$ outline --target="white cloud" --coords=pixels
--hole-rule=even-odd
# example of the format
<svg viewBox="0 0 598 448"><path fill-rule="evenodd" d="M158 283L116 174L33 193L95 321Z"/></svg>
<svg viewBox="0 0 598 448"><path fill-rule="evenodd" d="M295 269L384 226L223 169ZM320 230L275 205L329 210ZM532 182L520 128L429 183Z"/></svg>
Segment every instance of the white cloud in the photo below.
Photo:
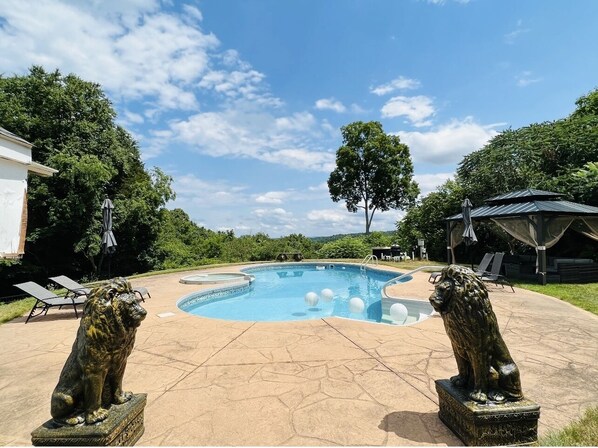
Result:
<svg viewBox="0 0 598 448"><path fill-rule="evenodd" d="M515 77L517 84L518 87L526 87L529 85L542 81L542 77L535 77L537 78L532 77L532 72L528 71L523 71L523 72Z"/></svg>
<svg viewBox="0 0 598 448"><path fill-rule="evenodd" d="M194 6L186 4L182 6L184 13L189 17L200 22L203 20L203 16L200 10Z"/></svg>
<svg viewBox="0 0 598 448"><path fill-rule="evenodd" d="M254 209L252 213L254 216L258 218L258 228L262 231L272 231L288 233L296 230L296 227L292 212L289 212L282 208L271 208L265 209L259 208L261 209Z"/></svg>
<svg viewBox="0 0 598 448"><path fill-rule="evenodd" d="M337 207L322 209L313 209L308 212L306 217L312 228L317 229L317 227L324 229L320 234L341 233L360 233L365 231L365 218L362 209L355 213L347 211L344 203L338 203ZM386 212L381 212L377 211L374 216L370 230L374 231L378 230L383 231L394 230L396 221L405 215L403 211L391 210ZM314 235L318 235L317 230L310 233Z"/></svg>
<svg viewBox="0 0 598 448"><path fill-rule="evenodd" d="M226 70L212 70L206 73L198 84L199 88L209 89L229 99L233 100L240 99L264 106L278 107L282 105L282 101L271 94L264 83L265 75L255 70L248 64L239 60L236 52L228 51L221 59L226 66L232 64L242 67L239 69L230 71Z"/></svg>
<svg viewBox="0 0 598 448"><path fill-rule="evenodd" d="M499 133L494 128L505 125L504 123L487 125L482 125L475 122L472 117L466 117L463 121L453 120L428 132L410 132L402 131L397 133L403 142L409 146L412 157L415 162L427 162L435 164L451 164L458 163L463 156L481 148L493 137Z"/></svg>
<svg viewBox="0 0 598 448"><path fill-rule="evenodd" d="M322 209L318 210L312 210L307 213L307 218L308 220L320 223L322 222L336 224L342 223L348 219L350 212L337 209Z"/></svg>
<svg viewBox="0 0 598 448"><path fill-rule="evenodd" d="M421 96L408 97L402 96L391 97L381 109L382 117L386 117L390 118L400 116L405 116L414 126L419 127L431 125L431 121L427 119L435 114L435 110L431 98L419 95Z"/></svg>
<svg viewBox="0 0 598 448"><path fill-rule="evenodd" d="M281 131L289 131L306 132L313 128L316 124L315 117L311 114L307 112L301 112L291 115L293 116L280 117L275 119L275 124L277 129Z"/></svg>
<svg viewBox="0 0 598 448"><path fill-rule="evenodd" d="M128 110L124 110L124 121L127 123L140 124L144 122L144 119L142 115L132 112Z"/></svg>
<svg viewBox="0 0 598 448"><path fill-rule="evenodd" d="M338 113L346 112L346 107L339 101L332 98L327 98L325 99L318 99L315 104L315 108L321 110L331 110Z"/></svg>
<svg viewBox="0 0 598 448"><path fill-rule="evenodd" d="M422 197L425 196L431 192L436 190L439 186L443 185L448 179L454 178L454 171L449 173L422 174L415 174L414 177L419 185L420 189L420 194Z"/></svg>
<svg viewBox="0 0 598 448"><path fill-rule="evenodd" d="M523 25L522 20L518 20L516 27L516 29L504 35L504 42L510 45L514 44L519 37L523 34L524 34L530 31L530 29L528 28L524 28Z"/></svg>
<svg viewBox="0 0 598 448"><path fill-rule="evenodd" d="M282 208L265 209L261 208L259 209L254 209L253 214L261 218L270 217L276 217L279 219L286 219L292 217L292 213L289 212Z"/></svg>
<svg viewBox="0 0 598 448"><path fill-rule="evenodd" d="M309 192L310 191L317 192L324 192L328 193L329 191L328 187L327 182L322 182L322 183L315 186L308 187Z"/></svg>
<svg viewBox="0 0 598 448"><path fill-rule="evenodd" d="M173 188L177 194L177 198L175 202L180 203L185 202L192 203L196 205L207 205L211 207L218 206L229 206L232 204L245 204L247 201L247 196L244 192L247 187L233 184L226 181L209 181L199 178L193 174L178 174L174 177Z"/></svg>
<svg viewBox="0 0 598 448"><path fill-rule="evenodd" d="M255 202L259 203L268 204L282 204L284 199L288 197L289 192L277 191L271 191L263 194L259 195L255 198Z"/></svg>
<svg viewBox="0 0 598 448"><path fill-rule="evenodd" d="M285 117L276 117L264 111L239 108L218 112L207 112L194 115L185 120L174 121L169 125L174 138L190 145L199 152L215 157L233 157L252 158L301 170L322 171L331 171L334 167L335 154L323 149L318 149L316 143L318 132L315 119L308 113L300 113Z"/></svg>
<svg viewBox="0 0 598 448"><path fill-rule="evenodd" d="M85 80L99 82L106 90L116 94L116 98L133 99L149 96L162 108L192 109L197 107L197 99L189 87L208 69L209 53L219 45L218 39L211 34L204 33L194 25L186 22L184 16L157 12L158 2L150 1L114 2L77 2L67 3L50 0L36 2L34 9L29 3L16 0L7 0L0 3L0 13L6 23L0 28L0 64L5 72L21 73L32 64L42 65L48 70L53 70L58 66L63 73L73 72Z"/></svg>
<svg viewBox="0 0 598 448"><path fill-rule="evenodd" d="M406 78L402 76L400 76L387 83L374 87L370 87L370 92L376 95L380 96L388 94L398 90L417 89L422 85L418 80Z"/></svg>

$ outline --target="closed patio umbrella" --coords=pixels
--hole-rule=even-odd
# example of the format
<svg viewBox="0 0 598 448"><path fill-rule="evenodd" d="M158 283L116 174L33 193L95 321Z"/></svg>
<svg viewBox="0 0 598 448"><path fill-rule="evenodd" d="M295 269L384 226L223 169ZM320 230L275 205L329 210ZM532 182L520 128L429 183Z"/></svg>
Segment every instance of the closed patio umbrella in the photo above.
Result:
<svg viewBox="0 0 598 448"><path fill-rule="evenodd" d="M472 205L471 201L466 197L462 204L462 211L463 221L464 225L463 240L466 246L471 246L477 243L477 237L473 228L471 217L471 213ZM471 249L468 248L470 257L471 264L473 269L472 253Z"/></svg>
<svg viewBox="0 0 598 448"><path fill-rule="evenodd" d="M117 243L112 230L112 212L114 207L110 199L106 198L103 203L102 208L102 239L101 243L103 255L108 255L108 277L110 277L110 268L111 256L116 250Z"/></svg>

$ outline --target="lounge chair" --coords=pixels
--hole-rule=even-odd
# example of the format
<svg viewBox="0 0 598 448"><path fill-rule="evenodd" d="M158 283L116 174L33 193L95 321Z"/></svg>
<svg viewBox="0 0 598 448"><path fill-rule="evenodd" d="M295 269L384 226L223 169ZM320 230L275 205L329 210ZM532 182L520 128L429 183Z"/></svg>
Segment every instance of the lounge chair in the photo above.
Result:
<svg viewBox="0 0 598 448"><path fill-rule="evenodd" d="M52 292L38 284L32 281L31 281L13 285L22 290L36 299L36 301L27 318L25 323L27 323L32 316L37 315L46 314L50 307L61 307L72 305L77 319L78 317L76 306L84 303L86 298L72 296L68 298L65 296L58 296Z"/></svg>
<svg viewBox="0 0 598 448"><path fill-rule="evenodd" d="M494 255L493 253L486 253L480 262L478 266L474 272L480 277L484 274L488 274L487 270L491 260L493 259ZM434 284L437 280L441 273L442 272L432 272L429 277L428 281Z"/></svg>
<svg viewBox="0 0 598 448"><path fill-rule="evenodd" d="M62 275L60 276L52 277L49 279L58 285L63 287L68 290L67 296L71 293L74 297L87 296L92 290L80 284L66 276ZM145 302L144 297L152 298L149 292L146 287L137 287L133 289L134 293L138 295L141 301Z"/></svg>
<svg viewBox="0 0 598 448"><path fill-rule="evenodd" d="M90 293L91 289L84 286L80 284L66 276L62 275L61 276L51 277L49 279L56 284L62 287L67 289L67 296L72 295L75 297L87 296Z"/></svg>
<svg viewBox="0 0 598 448"><path fill-rule="evenodd" d="M504 253L495 253L490 272L485 272L481 274L478 274L481 280L487 282L494 282L498 287L499 283L504 289L504 285L510 286L514 293L514 289L511 283L507 280L505 276L499 274L502 264Z"/></svg>

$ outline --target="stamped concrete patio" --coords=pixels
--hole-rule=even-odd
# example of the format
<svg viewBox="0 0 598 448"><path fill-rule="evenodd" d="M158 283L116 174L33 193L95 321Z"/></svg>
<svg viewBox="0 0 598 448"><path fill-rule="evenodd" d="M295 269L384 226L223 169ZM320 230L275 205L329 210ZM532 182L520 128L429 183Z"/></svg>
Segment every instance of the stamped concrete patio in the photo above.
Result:
<svg viewBox="0 0 598 448"><path fill-rule="evenodd" d="M434 317L413 326L399 327L332 318L308 321L276 323L235 322L194 317L175 308L176 299L202 287L178 283L179 278L194 272L187 272L135 279L133 285L148 287L153 297L144 304L149 314L138 330L136 345L128 363L124 384L126 389L149 394L145 415L145 433L137 445L461 445L460 441L440 422L434 380L456 374L456 364L440 317ZM585 408L598 402L598 317L553 298L528 291L490 287L490 297L506 343L519 366L525 395L541 405L540 435L578 419ZM0 326L0 445L30 445L30 432L49 418L50 396L69 352L79 323L72 311L51 310L46 317L35 318L25 325L23 317ZM433 290L425 274L416 274L413 281L396 287L396 293L425 300ZM169 317L157 317L167 311L175 314Z"/></svg>

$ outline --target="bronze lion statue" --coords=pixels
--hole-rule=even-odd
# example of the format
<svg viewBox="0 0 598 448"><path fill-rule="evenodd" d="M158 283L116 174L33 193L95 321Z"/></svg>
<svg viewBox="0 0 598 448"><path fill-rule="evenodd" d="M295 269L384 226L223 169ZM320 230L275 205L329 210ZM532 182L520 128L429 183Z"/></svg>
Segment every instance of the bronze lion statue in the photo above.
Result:
<svg viewBox="0 0 598 448"><path fill-rule="evenodd" d="M63 368L57 385L52 395L51 404L51 415L58 424L76 425L81 423L92 424L107 419L108 409L112 404L123 404L132 398L132 393L122 391L122 382L127 360L133 348L137 328L146 316L146 310L140 306L129 282L124 278L115 278L91 291L84 305L84 313L70 354Z"/></svg>
<svg viewBox="0 0 598 448"><path fill-rule="evenodd" d="M458 368L458 374L450 379L451 383L458 387L467 389L471 399L482 404L489 400L494 402L517 401L523 398L518 367L513 360L500 333L496 317L492 309L486 286L471 269L455 265L450 265L442 270L441 278L429 299L432 306L442 317L447 334L451 342Z"/></svg>

